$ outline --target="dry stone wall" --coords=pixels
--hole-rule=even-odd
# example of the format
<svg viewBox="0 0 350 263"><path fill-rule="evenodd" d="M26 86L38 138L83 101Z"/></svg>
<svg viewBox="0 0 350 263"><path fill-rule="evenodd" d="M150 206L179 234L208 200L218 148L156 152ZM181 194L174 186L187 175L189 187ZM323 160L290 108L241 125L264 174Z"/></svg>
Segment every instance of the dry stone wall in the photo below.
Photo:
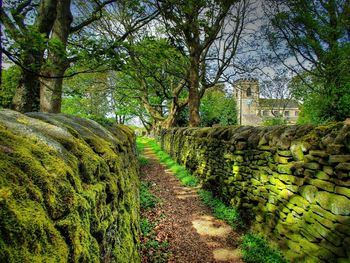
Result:
<svg viewBox="0 0 350 263"><path fill-rule="evenodd" d="M287 126L265 127L193 128L176 128L163 131L161 137L162 147L178 162L184 165L199 177L204 187L211 190L233 206L239 209L253 231L260 233L283 251L286 258L293 262L350 262L350 127L340 122L324 126Z"/></svg>
<svg viewBox="0 0 350 263"><path fill-rule="evenodd" d="M93 121L61 114L32 113L25 115L9 110L0 110L0 262L126 262L140 262L139 249L139 192L138 165L133 131L124 126L116 126L105 128Z"/></svg>

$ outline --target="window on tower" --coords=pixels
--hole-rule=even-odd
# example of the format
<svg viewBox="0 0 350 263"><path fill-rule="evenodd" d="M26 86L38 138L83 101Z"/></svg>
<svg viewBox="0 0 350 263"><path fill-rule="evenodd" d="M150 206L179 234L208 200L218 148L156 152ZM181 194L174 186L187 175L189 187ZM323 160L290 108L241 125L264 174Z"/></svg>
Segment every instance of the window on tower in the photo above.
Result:
<svg viewBox="0 0 350 263"><path fill-rule="evenodd" d="M252 95L252 92L250 87L249 87L246 92L246 96L249 97Z"/></svg>

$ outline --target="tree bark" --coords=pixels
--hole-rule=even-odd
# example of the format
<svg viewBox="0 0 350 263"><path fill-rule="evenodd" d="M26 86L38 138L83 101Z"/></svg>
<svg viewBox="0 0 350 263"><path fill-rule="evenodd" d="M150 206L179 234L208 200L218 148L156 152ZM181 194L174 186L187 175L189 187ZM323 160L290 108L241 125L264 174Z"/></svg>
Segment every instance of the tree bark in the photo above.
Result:
<svg viewBox="0 0 350 263"><path fill-rule="evenodd" d="M190 60L189 79L189 93L188 97L189 115L189 126L192 127L197 127L200 125L199 104L200 106L199 85L199 56L193 55Z"/></svg>
<svg viewBox="0 0 350 263"><path fill-rule="evenodd" d="M44 47L38 50L34 50L30 46L27 51L25 48L22 52L23 64L26 68L22 68L22 75L20 84L16 90L15 95L13 99L12 108L21 112L25 112L38 111L40 107L39 105L40 97L40 86L39 75L44 59ZM49 36L57 13L56 12L57 0L42 0L39 7L38 14L35 24L35 28L39 33L44 34L47 39ZM29 46L31 41L30 37L27 41ZM15 31L13 35L17 34ZM20 37L23 34L19 34ZM21 37L27 37L25 35Z"/></svg>
<svg viewBox="0 0 350 263"><path fill-rule="evenodd" d="M39 99L40 95L39 88L40 84L39 83L39 77L35 72L31 72L26 70L22 70L20 82L17 88L14 96L12 102L12 108L17 111L22 112L28 112L39 111ZM33 61L33 59L26 59L27 66L33 62Z"/></svg>
<svg viewBox="0 0 350 263"><path fill-rule="evenodd" d="M69 66L69 63L66 56L66 47L71 25L73 19L70 8L71 0L60 0L57 5L57 16L53 26L51 40L58 41L60 45L60 48L54 48L49 50L48 63L52 67L42 73L44 75L52 78L42 78L40 89L40 111L44 112L59 113L61 110L63 77L66 70Z"/></svg>

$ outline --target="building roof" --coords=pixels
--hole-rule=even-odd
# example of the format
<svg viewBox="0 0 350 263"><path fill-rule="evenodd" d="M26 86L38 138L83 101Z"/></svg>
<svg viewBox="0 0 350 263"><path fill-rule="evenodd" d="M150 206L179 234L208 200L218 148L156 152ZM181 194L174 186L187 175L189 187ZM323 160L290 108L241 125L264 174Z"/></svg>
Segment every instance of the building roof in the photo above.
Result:
<svg viewBox="0 0 350 263"><path fill-rule="evenodd" d="M259 106L261 107L272 108L270 107L279 108L299 108L299 104L296 100L280 99L273 99L259 98Z"/></svg>

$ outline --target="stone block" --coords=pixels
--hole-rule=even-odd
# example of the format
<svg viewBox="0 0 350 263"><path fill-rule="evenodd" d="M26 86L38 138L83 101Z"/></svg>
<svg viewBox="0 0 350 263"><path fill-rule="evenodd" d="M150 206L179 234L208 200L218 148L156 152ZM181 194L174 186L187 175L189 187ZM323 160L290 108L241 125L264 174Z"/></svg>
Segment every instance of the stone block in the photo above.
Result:
<svg viewBox="0 0 350 263"><path fill-rule="evenodd" d="M326 218L322 217L319 215L315 213L311 213L312 218L313 218L317 221L322 225L329 229L332 229L334 227L334 223L330 220Z"/></svg>
<svg viewBox="0 0 350 263"><path fill-rule="evenodd" d="M260 173L259 176L260 174L260 180L263 184L264 183L268 182L269 178L269 175L264 173Z"/></svg>
<svg viewBox="0 0 350 263"><path fill-rule="evenodd" d="M281 164L277 165L277 171L282 174L292 174L292 170L293 164L291 163L287 163L289 164Z"/></svg>
<svg viewBox="0 0 350 263"><path fill-rule="evenodd" d="M253 179L250 180L251 184L254 186L260 186L263 184L261 182L253 178Z"/></svg>
<svg viewBox="0 0 350 263"><path fill-rule="evenodd" d="M332 222L336 222L337 220L337 216L328 211L324 209L318 205L312 205L310 208L310 210L319 215L332 221Z"/></svg>
<svg viewBox="0 0 350 263"><path fill-rule="evenodd" d="M309 154L308 155L304 155L304 159L303 159L305 163L316 162L317 162L321 159L319 157L313 156Z"/></svg>
<svg viewBox="0 0 350 263"><path fill-rule="evenodd" d="M286 189L282 189L279 194L280 197L287 200L293 195L293 192L289 191L291 190Z"/></svg>
<svg viewBox="0 0 350 263"><path fill-rule="evenodd" d="M334 168L337 170L350 171L350 163L340 163Z"/></svg>
<svg viewBox="0 0 350 263"><path fill-rule="evenodd" d="M330 178L329 176L326 172L322 171L317 171L317 173L315 175L316 178L322 180L329 180Z"/></svg>
<svg viewBox="0 0 350 263"><path fill-rule="evenodd" d="M300 222L300 218L297 214L296 212L292 211L292 212L288 214L286 219L285 221L286 223L292 225L293 223L293 227L298 225Z"/></svg>
<svg viewBox="0 0 350 263"><path fill-rule="evenodd" d="M301 215L306 212L305 211L304 209L297 206L294 206L293 209L297 214Z"/></svg>
<svg viewBox="0 0 350 263"><path fill-rule="evenodd" d="M349 218L348 222L344 223L345 224L336 223L332 225L333 228L339 232L348 235L346 236L350 236L350 227L349 223L348 223L350 219Z"/></svg>
<svg viewBox="0 0 350 263"><path fill-rule="evenodd" d="M310 149L309 154L313 156L323 157L327 157L328 155L329 154L325 151L319 150L311 150Z"/></svg>
<svg viewBox="0 0 350 263"><path fill-rule="evenodd" d="M306 169L303 171L303 175L308 178L311 178L315 176L316 172L316 170Z"/></svg>
<svg viewBox="0 0 350 263"><path fill-rule="evenodd" d="M336 215L346 215L346 216L350 215L350 200L344 196L333 194L326 192L322 191L317 193L315 199L318 204L323 208L331 212Z"/></svg>
<svg viewBox="0 0 350 263"><path fill-rule="evenodd" d="M289 163L290 158L277 155L276 154L274 159L276 163L285 164Z"/></svg>
<svg viewBox="0 0 350 263"><path fill-rule="evenodd" d="M266 206L266 211L273 213L274 212L277 210L277 206L270 203L267 203Z"/></svg>
<svg viewBox="0 0 350 263"><path fill-rule="evenodd" d="M304 218L305 222L310 223L314 223L315 221L315 219L312 212L311 211L307 211L307 212L303 214L303 220Z"/></svg>
<svg viewBox="0 0 350 263"><path fill-rule="evenodd" d="M284 151L281 150L276 152L281 156L286 157L292 157L292 152L289 150L282 150Z"/></svg>
<svg viewBox="0 0 350 263"><path fill-rule="evenodd" d="M290 150L294 159L299 161L303 160L304 154L303 152L307 150L303 147L303 145L299 143L300 144L295 144L291 145Z"/></svg>
<svg viewBox="0 0 350 263"><path fill-rule="evenodd" d="M316 186L311 185L307 185L299 188L299 191L302 197L306 199L308 202L313 203L315 198L315 196L318 190Z"/></svg>
<svg viewBox="0 0 350 263"><path fill-rule="evenodd" d="M329 163L343 163L350 162L350 155L330 155L329 158Z"/></svg>
<svg viewBox="0 0 350 263"><path fill-rule="evenodd" d="M339 186L350 187L350 180L348 179L344 180L336 179L332 179L332 180L335 184Z"/></svg>
<svg viewBox="0 0 350 263"><path fill-rule="evenodd" d="M282 210L282 212L286 213L286 214L290 213L290 209L286 207L283 207ZM292 207L293 209L293 206Z"/></svg>
<svg viewBox="0 0 350 263"><path fill-rule="evenodd" d="M336 255L338 257L345 257L346 255L346 253L343 247L339 247L335 246L326 240L322 240L319 244L320 245L320 249L324 248L330 251Z"/></svg>
<svg viewBox="0 0 350 263"><path fill-rule="evenodd" d="M288 184L292 184L296 181L296 177L292 175L282 174L274 173L273 175L276 177L280 180Z"/></svg>
<svg viewBox="0 0 350 263"><path fill-rule="evenodd" d="M317 179L314 179L309 181L310 184L315 186L319 188L320 189L330 192L334 192L335 185L334 184L330 182Z"/></svg>
<svg viewBox="0 0 350 263"><path fill-rule="evenodd" d="M286 188L292 192L295 193L299 192L298 191L299 187L295 185L286 185Z"/></svg>
<svg viewBox="0 0 350 263"><path fill-rule="evenodd" d="M303 208L306 209L308 208L310 204L307 200L302 197L298 195L294 195L290 198L289 203L290 203Z"/></svg>
<svg viewBox="0 0 350 263"><path fill-rule="evenodd" d="M300 242L296 242L291 240L287 240L286 242L289 249L293 251L298 252L300 253L301 251L301 247L299 243ZM301 238L300 236L299 238Z"/></svg>
<svg viewBox="0 0 350 263"><path fill-rule="evenodd" d="M323 166L323 171L327 174L329 175L333 175L334 172L332 167L330 166Z"/></svg>
<svg viewBox="0 0 350 263"><path fill-rule="evenodd" d="M335 186L335 193L346 196L346 197L350 198L350 188L343 187L337 186Z"/></svg>

